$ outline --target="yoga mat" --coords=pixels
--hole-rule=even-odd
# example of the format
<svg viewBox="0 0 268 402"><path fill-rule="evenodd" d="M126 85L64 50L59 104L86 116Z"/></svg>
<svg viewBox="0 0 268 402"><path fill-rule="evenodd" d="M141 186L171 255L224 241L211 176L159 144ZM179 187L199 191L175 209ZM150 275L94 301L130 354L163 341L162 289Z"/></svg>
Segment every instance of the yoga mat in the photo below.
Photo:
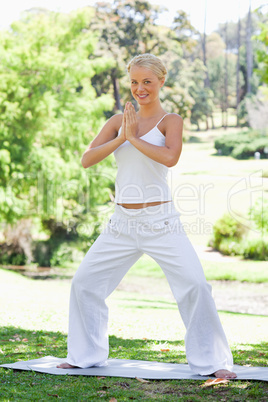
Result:
<svg viewBox="0 0 268 402"><path fill-rule="evenodd" d="M211 378L208 376L194 375L187 364L182 364L164 363L152 361L113 359L108 359L108 365L103 367L92 367L84 369L80 368L68 369L60 369L55 366L66 361L66 359L47 356L42 358L28 361L21 361L14 363L0 365L0 367L9 368L19 370L32 370L37 372L58 375L73 375L96 376L121 377L133 378L156 379L180 379L201 380ZM234 370L237 375L237 380L255 380L268 381L268 367L248 367L235 365Z"/></svg>

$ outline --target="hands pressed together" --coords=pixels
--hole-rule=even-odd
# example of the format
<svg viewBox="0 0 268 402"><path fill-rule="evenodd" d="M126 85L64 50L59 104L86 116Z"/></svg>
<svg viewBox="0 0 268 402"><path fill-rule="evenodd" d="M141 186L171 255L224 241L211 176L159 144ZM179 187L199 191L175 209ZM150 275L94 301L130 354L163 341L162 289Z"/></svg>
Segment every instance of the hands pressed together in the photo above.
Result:
<svg viewBox="0 0 268 402"><path fill-rule="evenodd" d="M121 136L126 140L130 141L137 137L138 129L138 121L135 109L131 102L127 102L125 106L123 117L122 126Z"/></svg>

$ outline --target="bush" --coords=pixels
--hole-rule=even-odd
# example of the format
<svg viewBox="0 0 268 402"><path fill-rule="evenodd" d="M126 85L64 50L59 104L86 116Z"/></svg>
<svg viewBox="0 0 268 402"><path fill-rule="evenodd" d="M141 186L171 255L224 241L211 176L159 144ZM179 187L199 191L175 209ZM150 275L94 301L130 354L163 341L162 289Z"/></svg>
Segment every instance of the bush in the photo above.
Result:
<svg viewBox="0 0 268 402"><path fill-rule="evenodd" d="M50 260L51 267L52 266L62 266L70 262L77 262L81 261L84 255L84 253L78 249L78 246L74 243L72 243L64 242L54 251Z"/></svg>
<svg viewBox="0 0 268 402"><path fill-rule="evenodd" d="M250 218L254 223L256 227L261 233L265 233L268 234L268 200L261 197L260 198L256 200L255 204L250 208L249 212Z"/></svg>
<svg viewBox="0 0 268 402"><path fill-rule="evenodd" d="M224 214L219 220L215 222L213 229L213 236L209 243L209 245L216 249L220 250L220 246L223 240L227 239L235 242L241 239L247 230L245 226L233 218L228 214Z"/></svg>
<svg viewBox="0 0 268 402"><path fill-rule="evenodd" d="M222 136L215 140L214 145L215 149L222 155L230 155L235 158L240 159L246 159L254 156L254 152L260 152L262 158L266 158L266 154L264 152L264 148L268 146L268 136L263 136L256 131L241 132L236 134L226 135Z"/></svg>
<svg viewBox="0 0 268 402"><path fill-rule="evenodd" d="M47 267L54 266L63 266L70 262L80 262L84 256L85 253L84 248L88 251L89 245L89 241L85 246L82 240L75 241L63 241L63 239L50 239L48 240L35 242L33 250L34 260L39 266Z"/></svg>
<svg viewBox="0 0 268 402"><path fill-rule="evenodd" d="M242 253L241 253L245 259L250 259L257 260L268 261L268 240L267 238L265 239L252 239L244 241L242 245Z"/></svg>
<svg viewBox="0 0 268 402"><path fill-rule="evenodd" d="M225 135L220 137L215 140L214 145L214 146L219 153L220 150L221 155L226 155L226 156L230 155L235 148L236 147L242 143L250 143L252 140L251 136L244 132L239 132L241 133Z"/></svg>
<svg viewBox="0 0 268 402"><path fill-rule="evenodd" d="M33 250L34 262L35 262L41 267L50 267L50 260L52 256L53 252L53 242L52 243L50 239L49 240L33 242Z"/></svg>
<svg viewBox="0 0 268 402"><path fill-rule="evenodd" d="M26 264L27 259L26 255L22 252L20 253L16 253L11 250L13 249L6 249L8 248L4 245L1 245L0 260L0 264L5 265L20 265L22 266Z"/></svg>
<svg viewBox="0 0 268 402"><path fill-rule="evenodd" d="M241 243L236 240L233 239L235 238L223 238L219 245L219 250L222 254L227 255L235 256L236 255L241 255Z"/></svg>
<svg viewBox="0 0 268 402"><path fill-rule="evenodd" d="M247 159L251 157L254 157L255 152L259 152L261 156L262 157L266 157L266 154L264 152L264 148L268 147L268 137L264 137L260 138L257 138L250 143L242 144L238 145L232 150L231 155L232 156L237 159Z"/></svg>
<svg viewBox="0 0 268 402"><path fill-rule="evenodd" d="M31 248L32 241L31 228L32 223L30 219L22 219L15 224L16 225L7 224L4 231L4 237L5 241L1 244L0 255L0 263L4 265L23 265L31 263L33 259Z"/></svg>

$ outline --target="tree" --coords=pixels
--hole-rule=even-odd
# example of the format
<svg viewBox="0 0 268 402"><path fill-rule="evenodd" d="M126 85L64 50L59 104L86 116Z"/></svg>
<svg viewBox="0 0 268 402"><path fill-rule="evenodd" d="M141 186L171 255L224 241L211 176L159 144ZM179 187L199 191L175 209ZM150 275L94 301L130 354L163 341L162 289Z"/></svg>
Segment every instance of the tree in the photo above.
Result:
<svg viewBox="0 0 268 402"><path fill-rule="evenodd" d="M236 124L238 128L239 124L239 112L238 114L240 99L240 73L239 75L240 69L240 47L241 33L241 29L240 16L238 20L237 37L237 54L236 73L236 106L237 124Z"/></svg>
<svg viewBox="0 0 268 402"><path fill-rule="evenodd" d="M257 60L259 64L255 70L255 71L260 77L263 83L268 84L268 55L267 51L268 45L268 29L267 24L260 24L260 31L259 35L254 36L254 38L260 45L256 52L257 56Z"/></svg>
<svg viewBox="0 0 268 402"><path fill-rule="evenodd" d="M19 218L32 217L39 217L44 225L52 231L60 227L65 233L74 229L83 221L91 221L99 217L94 206L109 199L108 191L111 186L111 174L104 173L111 165L111 161L107 161L100 167L94 167L86 173L81 166L80 160L83 152L104 120L103 112L113 108L113 101L111 95L103 95L97 98L90 81L94 75L105 71L113 66L113 61L106 58L91 58L98 39L96 34L89 29L92 13L90 7L68 14L54 13L26 13L23 20L13 23L10 31L2 31L0 41L0 150L0 189L1 195L0 218L6 222L16 222Z"/></svg>
<svg viewBox="0 0 268 402"><path fill-rule="evenodd" d="M247 93L250 94L251 92L251 87L252 67L253 63L252 48L252 44L251 40L252 32L251 11L251 4L250 4L247 21L246 36L246 52L247 58L246 56L247 66Z"/></svg>
<svg viewBox="0 0 268 402"><path fill-rule="evenodd" d="M207 121L207 117L212 115L213 109L213 94L211 90L207 87L205 85L206 68L200 59L196 59L192 66L192 79L189 85L189 95L194 99L194 104L191 110L191 122L197 125L199 132L200 128L200 121Z"/></svg>
<svg viewBox="0 0 268 402"><path fill-rule="evenodd" d="M167 50L167 39L163 31L167 30L156 25L156 21L161 10L158 6L151 5L148 1L144 0L135 1L131 0L115 1L112 3L97 3L95 17L91 25L91 29L96 30L100 33L97 50L97 54L101 56L105 55L111 57L115 62L114 67L108 73L96 75L93 81L93 85L100 94L103 90L113 93L115 101L115 107L113 112L123 110L121 98L129 100L129 91L124 91L125 83L125 65L134 56L141 53L152 53L156 55L163 53ZM121 80L124 85L119 85Z"/></svg>

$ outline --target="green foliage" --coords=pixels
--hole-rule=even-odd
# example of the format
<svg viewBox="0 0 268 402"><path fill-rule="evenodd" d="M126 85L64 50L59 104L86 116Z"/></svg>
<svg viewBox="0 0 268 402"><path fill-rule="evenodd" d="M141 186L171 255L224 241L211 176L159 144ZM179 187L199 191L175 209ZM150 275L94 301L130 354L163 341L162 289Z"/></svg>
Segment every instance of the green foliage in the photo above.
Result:
<svg viewBox="0 0 268 402"><path fill-rule="evenodd" d="M78 247L77 243L66 242L62 242L59 246L53 253L50 260L50 265L53 266L64 266L67 262L67 264L71 262L81 262L83 257L84 257L84 253L78 249Z"/></svg>
<svg viewBox="0 0 268 402"><path fill-rule="evenodd" d="M268 261L268 239L267 237L265 238L251 239L247 239L243 242L242 247L242 253L241 253L245 259L251 259L255 260Z"/></svg>
<svg viewBox="0 0 268 402"><path fill-rule="evenodd" d="M268 136L263 136L256 131L252 131L242 132L236 134L232 134L226 135L220 137L215 140L214 145L218 152L222 155L230 155L238 159L246 159L253 156L256 151L260 152L262 158L266 156L264 152L264 148L268 146Z"/></svg>
<svg viewBox="0 0 268 402"><path fill-rule="evenodd" d="M267 23L261 23L260 26L260 31L259 35L254 36L254 40L256 40L263 45L257 50L257 58L259 65L257 69L255 70L257 73L261 78L264 83L268 84L268 55L267 51L268 41L268 28Z"/></svg>
<svg viewBox="0 0 268 402"><path fill-rule="evenodd" d="M213 236L209 244L216 249L220 249L219 248L223 240L227 239L232 242L236 242L242 239L243 235L245 234L247 230L245 226L235 219L230 215L226 213L220 219L216 221L213 227ZM225 248L226 250L226 245Z"/></svg>
<svg viewBox="0 0 268 402"><path fill-rule="evenodd" d="M215 105L220 107L223 111L225 107L226 97L225 86L226 88L225 73L225 61L224 54L223 54L215 58L210 58L207 63L209 79L210 83L210 87L213 92L213 97ZM228 88L228 107L236 107L236 59L232 54L228 54L228 80L227 84ZM243 77L241 72L240 75L240 85L243 85Z"/></svg>
<svg viewBox="0 0 268 402"><path fill-rule="evenodd" d="M257 229L263 234L268 234L268 200L263 198L259 198L251 208L250 207L249 214L250 218L254 223Z"/></svg>
<svg viewBox="0 0 268 402"><path fill-rule="evenodd" d="M1 197L0 218L7 222L14 222L21 217L30 216L40 216L42 221L53 220L61 224L66 228L75 226L88 213L97 215L97 210L92 211L93 205L109 201L112 175L104 172L112 166L110 157L98 167L94 167L86 174L80 163L82 154L104 121L104 112L113 108L112 96L104 94L97 98L95 91L91 84L92 77L110 68L113 62L106 58L94 57L94 50L97 43L97 36L91 29L92 9L86 8L69 14L50 13L26 14L24 20L13 23L10 31L1 31L0 36L0 113L0 193Z"/></svg>
<svg viewBox="0 0 268 402"><path fill-rule="evenodd" d="M1 250L0 257L0 263L4 265L19 265L17 266L25 265L26 263L27 258L25 254L22 252L23 253L13 252L3 252L3 250Z"/></svg>
<svg viewBox="0 0 268 402"><path fill-rule="evenodd" d="M264 148L268 147L268 137L264 137L260 138L255 138L252 142L244 144L237 144L233 150L232 149L231 156L232 156L237 159L247 159L254 156L255 152L259 152L262 158L266 158L266 154L264 152Z"/></svg>
<svg viewBox="0 0 268 402"><path fill-rule="evenodd" d="M5 241L0 244L0 262L5 265L9 264L18 265L24 265L27 263L31 263L33 259L31 248L32 243L31 226L32 223L30 219L22 219L11 226L11 224L6 225L4 232L4 237Z"/></svg>
<svg viewBox="0 0 268 402"><path fill-rule="evenodd" d="M221 239L218 249L222 254L227 255L232 255L232 256L241 254L241 249L240 242L232 237L230 238L225 238Z"/></svg>
<svg viewBox="0 0 268 402"><path fill-rule="evenodd" d="M208 244L226 255L241 255L246 259L251 259L263 261L268 261L268 240L267 236L268 232L268 200L261 198L256 201L253 207L250 208L249 213L252 225L254 225L261 232L262 236L257 238L253 238L249 236L245 238L244 236L247 232L246 228L242 224L235 220L229 215L226 214L216 222L213 228L213 237Z"/></svg>
<svg viewBox="0 0 268 402"><path fill-rule="evenodd" d="M191 122L199 127L199 122L203 120L207 117L212 115L213 109L213 93L207 86L206 88L204 83L205 77L205 73L206 69L203 63L200 59L196 59L191 67L192 73L191 79L189 85L189 94L194 99L194 103L191 109Z"/></svg>

